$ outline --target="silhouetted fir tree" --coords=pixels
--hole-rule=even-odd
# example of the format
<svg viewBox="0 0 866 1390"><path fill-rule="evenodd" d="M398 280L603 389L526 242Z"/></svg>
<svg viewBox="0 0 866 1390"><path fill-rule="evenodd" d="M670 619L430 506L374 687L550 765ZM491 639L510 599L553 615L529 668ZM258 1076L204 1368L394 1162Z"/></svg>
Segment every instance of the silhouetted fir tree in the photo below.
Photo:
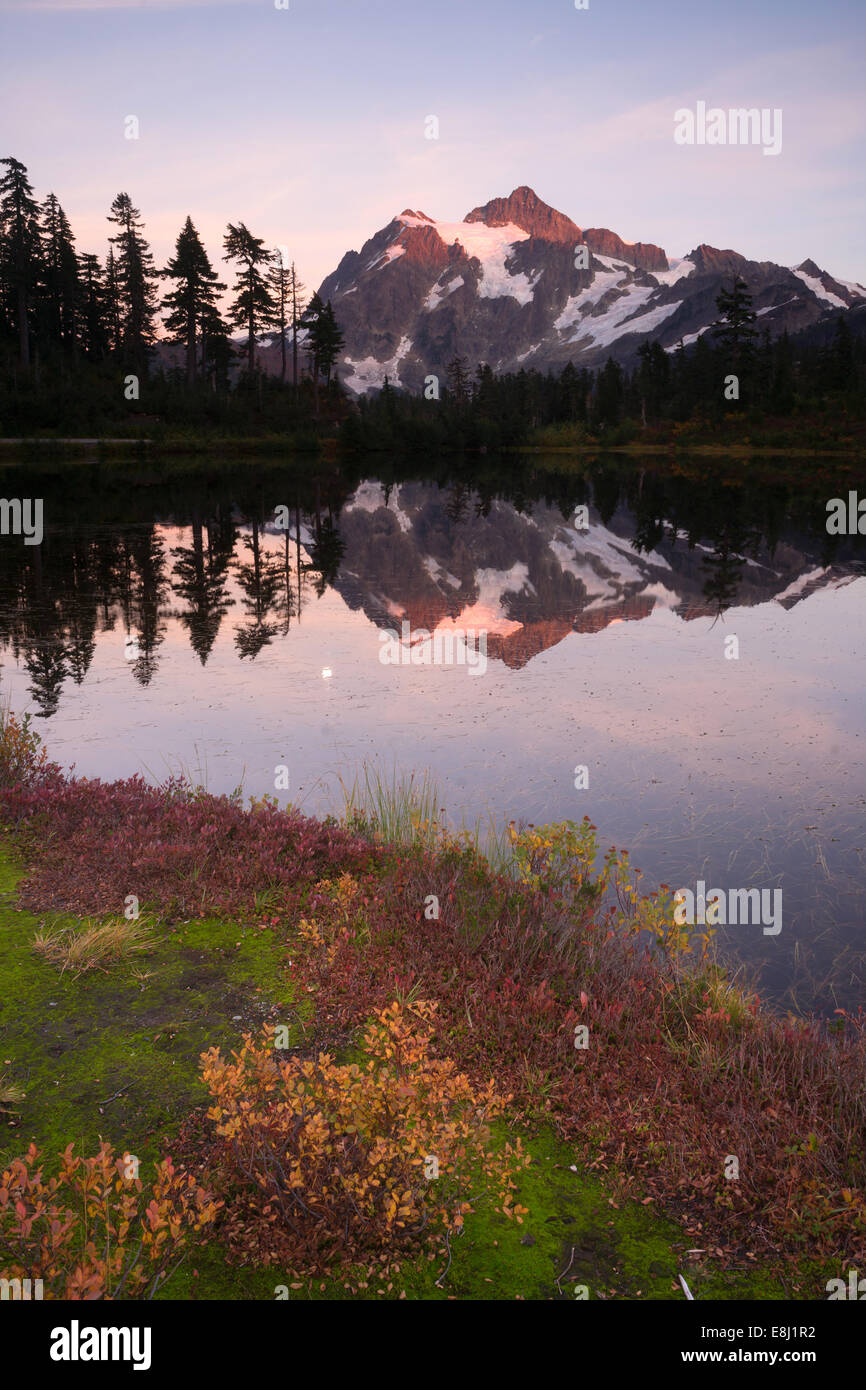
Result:
<svg viewBox="0 0 866 1390"><path fill-rule="evenodd" d="M290 267L284 264L282 254L278 251L267 273L267 281L275 306L271 323L279 332L281 355L281 381L285 384L287 375L287 347L286 336L291 317L291 288L292 272Z"/></svg>
<svg viewBox="0 0 866 1390"><path fill-rule="evenodd" d="M495 401L496 397L495 380L491 367L487 364L477 364L474 399L478 411L483 417L495 413Z"/></svg>
<svg viewBox="0 0 866 1390"><path fill-rule="evenodd" d="M108 315L108 300L104 273L97 256L91 253L82 253L78 257L76 320L77 341L81 352L88 361L95 362L103 361L110 349L110 329Z"/></svg>
<svg viewBox="0 0 866 1390"><path fill-rule="evenodd" d="M717 413L723 409L725 404L721 386L718 356L711 344L707 334L702 334L697 340L689 359L691 366L691 404L689 413L701 413L709 408Z"/></svg>
<svg viewBox="0 0 866 1390"><path fill-rule="evenodd" d="M654 422L662 416L669 393L671 380L671 366L670 357L657 341L642 343L637 350L640 363L637 375L637 383L642 415L645 423L647 417Z"/></svg>
<svg viewBox="0 0 866 1390"><path fill-rule="evenodd" d="M202 370L213 390L227 393L229 389L229 377L230 367L236 353L231 341L229 328L215 306L204 311L200 321Z"/></svg>
<svg viewBox="0 0 866 1390"><path fill-rule="evenodd" d="M306 306L305 287L298 277L294 261L291 267L291 291L293 346L293 385L296 396L299 387L298 364L298 331L303 313Z"/></svg>
<svg viewBox="0 0 866 1390"><path fill-rule="evenodd" d="M774 413L787 415L794 409L795 399L795 382L792 351L788 334L786 329L775 344L770 406Z"/></svg>
<svg viewBox="0 0 866 1390"><path fill-rule="evenodd" d="M31 357L31 313L39 280L42 249L39 222L39 211L24 164L10 156L0 161L7 171L0 179L0 278L10 317L18 336L20 364L25 370L29 368Z"/></svg>
<svg viewBox="0 0 866 1390"><path fill-rule="evenodd" d="M154 322L157 304L156 283L158 275L154 267L152 254L142 234L143 225L139 210L134 207L128 194L120 192L112 203L108 219L119 231L108 239L115 248L116 279L119 302L119 351L123 364L132 368L140 375L146 375L152 348L156 336Z"/></svg>
<svg viewBox="0 0 866 1390"><path fill-rule="evenodd" d="M585 416L585 399L581 400L581 385L578 373L570 359L560 374L558 386L558 414L563 421L570 422L576 422Z"/></svg>
<svg viewBox="0 0 866 1390"><path fill-rule="evenodd" d="M78 264L72 231L63 209L53 193L49 193L42 206L41 213L42 256L41 295L43 303L43 318L47 328L48 342L71 352L76 347L76 314L79 296Z"/></svg>
<svg viewBox="0 0 866 1390"><path fill-rule="evenodd" d="M321 311L314 330L317 341L319 369L326 379L326 387L330 389L332 372L344 344L344 336L338 325L331 302L329 299Z"/></svg>
<svg viewBox="0 0 866 1390"><path fill-rule="evenodd" d="M383 385L380 395L380 402L384 413L390 422L396 419L396 394L390 382L387 373L384 378Z"/></svg>
<svg viewBox="0 0 866 1390"><path fill-rule="evenodd" d="M266 272L275 254L266 250L263 239L254 237L244 223L240 222L236 225L229 223L224 239L224 260L236 262L239 266L235 288L235 298L229 310L229 320L237 329L245 329L247 333L247 369L251 376L255 370L256 337L272 320L275 306L266 279Z"/></svg>
<svg viewBox="0 0 866 1390"><path fill-rule="evenodd" d="M754 326L757 317L752 307L752 297L744 281L735 274L730 290L723 288L716 299L716 306L722 317L711 326L716 338L725 349L727 358L733 373L737 374L752 364L756 334ZM741 398L743 385L740 381Z"/></svg>
<svg viewBox="0 0 866 1390"><path fill-rule="evenodd" d="M111 352L120 354L122 342L122 298L118 262L111 245L107 256L105 274L105 319L108 331L109 343Z"/></svg>
<svg viewBox="0 0 866 1390"><path fill-rule="evenodd" d="M620 417L624 392L623 368L610 356L606 362L598 378L595 411L598 421L605 426L616 424Z"/></svg>
<svg viewBox="0 0 866 1390"><path fill-rule="evenodd" d="M319 382L321 374L320 352L321 340L319 325L325 307L318 293L314 292L303 313L300 322L306 332L305 347L308 357L309 367L314 389L314 407L317 417L319 413Z"/></svg>
<svg viewBox="0 0 866 1390"><path fill-rule="evenodd" d="M213 269L205 249L189 215L177 238L175 254L161 273L163 277L174 280L177 286L164 296L163 307L170 311L165 319L165 326L173 336L169 340L184 345L186 358L186 381L189 388L194 386L197 373L197 343L207 324L209 334L214 334L216 323L220 318L216 296L226 288Z"/></svg>
<svg viewBox="0 0 866 1390"><path fill-rule="evenodd" d="M457 355L447 364L446 373L449 389L459 410L467 403L469 396L468 360L464 357Z"/></svg>
<svg viewBox="0 0 866 1390"><path fill-rule="evenodd" d="M826 360L826 375L827 383L832 390L846 391L856 383L856 373L854 339L847 321L840 315L836 321L833 338Z"/></svg>

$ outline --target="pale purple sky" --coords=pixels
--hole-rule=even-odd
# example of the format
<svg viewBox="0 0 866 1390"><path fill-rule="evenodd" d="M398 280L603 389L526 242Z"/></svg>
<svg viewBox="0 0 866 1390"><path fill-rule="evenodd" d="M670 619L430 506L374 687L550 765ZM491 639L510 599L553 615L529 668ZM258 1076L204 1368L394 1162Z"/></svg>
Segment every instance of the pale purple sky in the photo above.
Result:
<svg viewBox="0 0 866 1390"><path fill-rule="evenodd" d="M791 266L810 256L838 277L866 282L864 171L866 164L866 5L863 0L730 0L717 6L688 0L589 0L589 10L577 11L572 0L290 0L286 11L260 0L0 0L3 145L28 166L38 196L55 190L71 220L81 250L106 251L108 205L119 190L128 191L142 213L157 262L163 264L188 211L217 262L226 222L243 220L270 244L287 244L308 287L316 287L342 257L408 206L449 221L523 183L583 226L608 226L627 240L655 241L676 257L702 242ZM673 141L674 112L702 100L710 106L782 108L784 141L778 158L751 146L679 146ZM138 117L140 139L124 139L125 117ZM440 139L425 139L425 117L438 116Z"/></svg>

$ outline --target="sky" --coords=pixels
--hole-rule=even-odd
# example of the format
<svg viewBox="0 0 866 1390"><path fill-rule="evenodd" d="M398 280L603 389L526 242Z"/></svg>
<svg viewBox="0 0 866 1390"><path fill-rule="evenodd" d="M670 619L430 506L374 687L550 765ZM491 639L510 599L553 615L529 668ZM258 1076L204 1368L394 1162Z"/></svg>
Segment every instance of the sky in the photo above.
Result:
<svg viewBox="0 0 866 1390"><path fill-rule="evenodd" d="M448 222L524 183L582 227L608 227L628 241L652 241L676 257L703 243L791 266L809 257L839 278L866 283L866 97L866 2L862 0L591 0L583 11L568 0L148 0L0 0L0 144L27 165L38 197L54 190L70 218L81 251L106 252L110 201L125 190L139 209L158 265L164 264L188 212L217 263L227 222L242 220L271 246L287 246L308 289L315 288L340 260L407 207ZM674 113L700 102L724 109L743 106L782 110L782 149L775 157L751 145L677 145ZM138 139L126 139L130 115L138 119ZM426 138L432 115L438 119L438 139Z"/></svg>

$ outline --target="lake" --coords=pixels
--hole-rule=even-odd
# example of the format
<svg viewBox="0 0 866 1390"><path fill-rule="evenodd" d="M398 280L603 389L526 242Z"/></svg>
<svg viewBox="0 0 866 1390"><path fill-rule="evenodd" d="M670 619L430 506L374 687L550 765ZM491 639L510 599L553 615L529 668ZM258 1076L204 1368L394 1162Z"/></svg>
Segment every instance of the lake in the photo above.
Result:
<svg viewBox="0 0 866 1390"><path fill-rule="evenodd" d="M781 930L772 934L756 921L718 929L723 955L758 974L761 992L784 1007L832 1009L862 1004L864 969L866 537L827 535L826 503L858 486L857 470L834 460L572 458L528 455L494 459L355 460L348 464L170 460L165 477L140 459L4 468L2 496L43 498L44 540L31 547L15 536L0 537L0 692L18 713L29 709L52 758L90 777L163 776L182 769L212 790L276 795L313 814L340 809L339 778L350 782L364 762L433 774L452 823L485 818L533 822L592 817L603 845L628 849L650 887L782 890Z"/></svg>

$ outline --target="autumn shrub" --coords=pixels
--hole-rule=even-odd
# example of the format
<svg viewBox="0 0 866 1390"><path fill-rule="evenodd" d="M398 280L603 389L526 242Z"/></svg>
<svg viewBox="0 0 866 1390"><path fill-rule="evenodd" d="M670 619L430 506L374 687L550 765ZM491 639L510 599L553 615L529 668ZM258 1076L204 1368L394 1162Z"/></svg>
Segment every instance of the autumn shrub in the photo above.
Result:
<svg viewBox="0 0 866 1390"><path fill-rule="evenodd" d="M436 1006L418 1000L406 1008L397 1001L382 1009L364 1033L364 1061L339 1064L326 1052L312 1060L282 1057L275 1049L273 1032L257 1041L246 1035L242 1048L226 1060L215 1047L203 1054L203 1077L210 1093L215 1142L210 1164L228 1198L224 1233L235 1253L244 1259L288 1261L298 1276L371 1255L394 1255L420 1240L439 1239L460 1228L485 1184L495 1193L499 1212L520 1222L524 1209L514 1204L514 1172L528 1162L519 1142L491 1145L490 1122L500 1115L508 1098L497 1094L493 1082L478 1088L449 1060L432 1056L429 1033Z"/></svg>
<svg viewBox="0 0 866 1390"><path fill-rule="evenodd" d="M128 1153L116 1158L111 1145L103 1141L95 1157L76 1156L71 1143L62 1156L58 1174L46 1179L34 1144L0 1175L0 1279L42 1279L44 1298L74 1300L150 1298L171 1275L183 1257L190 1237L212 1223L219 1207L190 1174L177 1171L169 1159L157 1164L155 1181L146 1190Z"/></svg>
<svg viewBox="0 0 866 1390"><path fill-rule="evenodd" d="M44 781L59 770L48 761L47 753L38 734L30 726L30 715L26 714L20 720L9 707L4 705L0 709L0 789L18 785L31 786Z"/></svg>
<svg viewBox="0 0 866 1390"><path fill-rule="evenodd" d="M145 904L155 904L163 921L192 916L229 915L247 921L267 908L278 909L289 893L329 875L373 865L382 852L334 822L319 822L266 800L247 810L233 797L206 794L175 777L156 787L137 777L114 783L60 776L47 785L0 786L0 809L27 851L37 851L29 873L19 886L21 904L36 911L65 911L82 916L117 911L131 891Z"/></svg>

